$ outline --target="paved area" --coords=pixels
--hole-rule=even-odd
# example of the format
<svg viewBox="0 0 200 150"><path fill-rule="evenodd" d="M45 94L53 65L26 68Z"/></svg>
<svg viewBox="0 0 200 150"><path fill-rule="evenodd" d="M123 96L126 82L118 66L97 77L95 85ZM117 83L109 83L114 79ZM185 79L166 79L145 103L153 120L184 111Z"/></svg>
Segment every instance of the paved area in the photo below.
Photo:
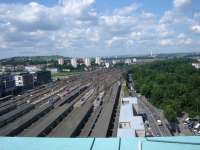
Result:
<svg viewBox="0 0 200 150"><path fill-rule="evenodd" d="M151 104L150 104L144 96L141 96L134 92L133 91L135 90L131 91L132 96L134 96L138 97L139 101L138 100L139 109L140 113L145 113L147 116L149 124L150 130L152 132L153 136L171 136L171 134L168 128L167 127L167 123L168 123L162 114L162 112L157 109ZM161 120L163 125L161 126L160 127L157 123L157 120Z"/></svg>
<svg viewBox="0 0 200 150"><path fill-rule="evenodd" d="M184 117L178 118L177 118L179 122L178 127L179 125L180 133L175 133L175 135L182 135L189 136L194 135L188 128L187 126L183 124L184 120L189 116L187 115L182 116Z"/></svg>
<svg viewBox="0 0 200 150"><path fill-rule="evenodd" d="M157 109L151 104L149 103L145 97L141 97L140 100L141 103L145 106L146 106L146 111L148 112L147 115L149 114L150 117L151 115L151 119L155 122L152 124L153 128L157 128L156 137L157 136L171 136L171 134L168 128L167 127L168 122L166 120L162 114L162 112ZM157 120L161 120L162 121L162 125L159 126L157 123ZM157 132L158 132L160 133L157 134Z"/></svg>

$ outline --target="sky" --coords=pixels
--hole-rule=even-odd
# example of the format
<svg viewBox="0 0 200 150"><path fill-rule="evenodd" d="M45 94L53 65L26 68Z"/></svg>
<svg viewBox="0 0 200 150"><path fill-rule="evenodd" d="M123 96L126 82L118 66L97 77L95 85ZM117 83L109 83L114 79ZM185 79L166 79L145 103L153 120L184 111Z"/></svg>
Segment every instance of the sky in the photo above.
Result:
<svg viewBox="0 0 200 150"><path fill-rule="evenodd" d="M129 55L140 55L154 53L168 53L191 52L200 52L200 0L111 0L25 0L0 0L0 58L4 58L18 56L60 55L75 57L104 56Z"/></svg>

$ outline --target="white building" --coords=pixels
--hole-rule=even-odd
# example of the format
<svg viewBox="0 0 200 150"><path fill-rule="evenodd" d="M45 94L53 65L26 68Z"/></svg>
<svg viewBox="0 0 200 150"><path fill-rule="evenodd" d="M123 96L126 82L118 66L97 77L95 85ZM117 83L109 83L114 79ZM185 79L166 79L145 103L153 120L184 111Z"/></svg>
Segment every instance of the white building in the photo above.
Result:
<svg viewBox="0 0 200 150"><path fill-rule="evenodd" d="M133 63L136 63L137 61L137 59L135 58L133 58Z"/></svg>
<svg viewBox="0 0 200 150"><path fill-rule="evenodd" d="M109 68L110 65L109 62L106 62L105 65L106 68Z"/></svg>
<svg viewBox="0 0 200 150"><path fill-rule="evenodd" d="M116 60L112 60L112 64L114 65L118 62Z"/></svg>
<svg viewBox="0 0 200 150"><path fill-rule="evenodd" d="M131 64L131 59L125 59L125 64Z"/></svg>
<svg viewBox="0 0 200 150"><path fill-rule="evenodd" d="M71 65L75 68L77 68L77 59L76 58L72 58L71 61Z"/></svg>
<svg viewBox="0 0 200 150"><path fill-rule="evenodd" d="M58 61L58 62L59 65L63 65L64 63L64 59L63 58L59 58Z"/></svg>
<svg viewBox="0 0 200 150"><path fill-rule="evenodd" d="M58 69L56 68L46 68L46 70L51 72L53 74L58 73Z"/></svg>
<svg viewBox="0 0 200 150"><path fill-rule="evenodd" d="M144 137L145 135L145 129L143 121L142 116L135 116L134 111L134 105L137 104L137 98L131 97L127 97L129 98L124 98L121 100L121 104L119 120L117 135L117 137Z"/></svg>
<svg viewBox="0 0 200 150"><path fill-rule="evenodd" d="M88 68L91 64L90 58L85 58L84 61L85 64Z"/></svg>
<svg viewBox="0 0 200 150"><path fill-rule="evenodd" d="M200 63L192 63L192 66L196 68L196 69L200 69Z"/></svg>
<svg viewBox="0 0 200 150"><path fill-rule="evenodd" d="M137 115L139 112L138 102L138 98L136 97L126 97L122 99L122 104L132 104L133 105L134 115Z"/></svg>
<svg viewBox="0 0 200 150"><path fill-rule="evenodd" d="M36 66L25 66L25 70L29 72L30 73L35 73L39 71L41 71L41 69Z"/></svg>
<svg viewBox="0 0 200 150"><path fill-rule="evenodd" d="M15 78L15 85L18 87L22 87L24 85L23 81L23 77L20 75L15 75L14 80Z"/></svg>
<svg viewBox="0 0 200 150"><path fill-rule="evenodd" d="M95 63L99 65L101 65L101 58L100 57L96 57L95 59Z"/></svg>
<svg viewBox="0 0 200 150"><path fill-rule="evenodd" d="M15 84L16 87L22 87L26 89L27 88L28 89L33 87L34 85L34 78L32 74L26 73L21 73L23 74L18 74L14 76Z"/></svg>

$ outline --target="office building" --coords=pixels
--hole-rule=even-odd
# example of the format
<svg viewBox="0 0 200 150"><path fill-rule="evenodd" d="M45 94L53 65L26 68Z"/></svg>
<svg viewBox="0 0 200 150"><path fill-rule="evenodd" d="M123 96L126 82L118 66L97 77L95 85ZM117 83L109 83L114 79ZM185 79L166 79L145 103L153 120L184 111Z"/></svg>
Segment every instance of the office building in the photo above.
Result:
<svg viewBox="0 0 200 150"><path fill-rule="evenodd" d="M136 63L137 61L137 59L135 58L133 58L133 63Z"/></svg>
<svg viewBox="0 0 200 150"><path fill-rule="evenodd" d="M91 64L90 58L86 58L84 59L84 63L88 68Z"/></svg>
<svg viewBox="0 0 200 150"><path fill-rule="evenodd" d="M18 88L26 89L30 89L34 87L34 79L32 74L28 73L20 73L22 74L18 74L14 76L15 82L15 86Z"/></svg>
<svg viewBox="0 0 200 150"><path fill-rule="evenodd" d="M46 70L51 72L51 74L59 73L58 72L58 68L46 68Z"/></svg>
<svg viewBox="0 0 200 150"><path fill-rule="evenodd" d="M76 58L72 58L71 61L71 65L75 68L77 68L77 59Z"/></svg>
<svg viewBox="0 0 200 150"><path fill-rule="evenodd" d="M199 62L197 63L192 63L192 66L196 68L196 69L200 69L200 63Z"/></svg>
<svg viewBox="0 0 200 150"><path fill-rule="evenodd" d="M131 59L125 59L125 64L131 64Z"/></svg>
<svg viewBox="0 0 200 150"><path fill-rule="evenodd" d="M105 65L106 68L109 68L110 67L110 63L108 62L106 62Z"/></svg>
<svg viewBox="0 0 200 150"><path fill-rule="evenodd" d="M36 71L41 71L41 69L36 66L25 66L25 70L29 72L29 73L33 73L31 74L38 72Z"/></svg>
<svg viewBox="0 0 200 150"><path fill-rule="evenodd" d="M64 59L63 58L59 58L58 61L58 62L59 65L63 65L64 63Z"/></svg>
<svg viewBox="0 0 200 150"><path fill-rule="evenodd" d="M15 83L14 76L10 74L4 74L0 75L0 88L1 92L0 90L0 95L1 95L13 92L15 88Z"/></svg>
<svg viewBox="0 0 200 150"><path fill-rule="evenodd" d="M96 57L95 59L95 63L99 65L101 65L101 58L100 57Z"/></svg>
<svg viewBox="0 0 200 150"><path fill-rule="evenodd" d="M112 60L112 64L114 65L118 62L116 60Z"/></svg>
<svg viewBox="0 0 200 150"><path fill-rule="evenodd" d="M45 84L51 82L51 72L49 71L40 71L36 73L37 83L39 85Z"/></svg>

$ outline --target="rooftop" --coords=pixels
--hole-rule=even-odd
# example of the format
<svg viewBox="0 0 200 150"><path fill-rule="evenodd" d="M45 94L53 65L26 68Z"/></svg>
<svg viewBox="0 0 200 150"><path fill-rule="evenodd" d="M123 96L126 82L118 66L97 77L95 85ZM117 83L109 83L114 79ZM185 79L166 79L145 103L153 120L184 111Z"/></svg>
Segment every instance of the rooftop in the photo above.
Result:
<svg viewBox="0 0 200 150"><path fill-rule="evenodd" d="M43 149L53 150L102 150L103 147L110 150L140 150L138 149L145 150L180 150L199 150L200 148L200 137L196 136L181 136L179 137L163 137L141 138L88 138L31 138L9 137L1 137L0 140L0 149L3 150L17 150L15 149L23 150L27 150L27 146L29 150L45 150Z"/></svg>
<svg viewBox="0 0 200 150"><path fill-rule="evenodd" d="M130 104L124 104L126 105L121 105L120 111L119 122L126 121L130 121L130 119L134 116L133 111L133 106Z"/></svg>
<svg viewBox="0 0 200 150"><path fill-rule="evenodd" d="M137 98L133 97L127 97L129 98L125 98L125 99L126 102L121 105L119 119L119 125L117 135L119 137L132 137L136 136L136 131L138 130L143 130L145 135L145 130L143 120L141 116L134 116L133 109L133 104L136 104ZM124 100L124 99L122 100L123 102Z"/></svg>
<svg viewBox="0 0 200 150"><path fill-rule="evenodd" d="M124 101L129 103L132 104L137 104L138 102L136 101L138 101L137 97L126 97L122 99L123 103Z"/></svg>

